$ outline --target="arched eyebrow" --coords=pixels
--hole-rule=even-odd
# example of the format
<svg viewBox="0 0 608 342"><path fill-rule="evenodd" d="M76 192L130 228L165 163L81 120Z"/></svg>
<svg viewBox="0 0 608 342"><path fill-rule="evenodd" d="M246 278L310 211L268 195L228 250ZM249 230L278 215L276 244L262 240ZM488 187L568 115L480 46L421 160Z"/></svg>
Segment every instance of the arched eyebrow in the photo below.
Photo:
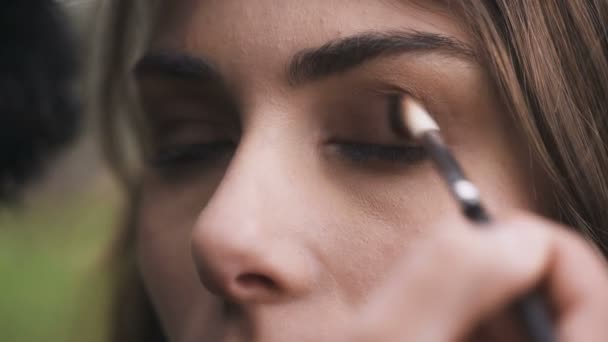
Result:
<svg viewBox="0 0 608 342"><path fill-rule="evenodd" d="M304 50L295 55L287 68L289 83L294 86L307 82L318 80L332 75L345 72L377 58L408 53L439 53L461 58L470 61L475 61L474 48L455 38L434 33L417 31L392 31L390 32L369 32L331 41L318 48Z"/></svg>
<svg viewBox="0 0 608 342"><path fill-rule="evenodd" d="M395 55L417 53L430 53L447 55L474 62L476 58L473 48L458 39L434 33L415 31L393 31L389 32L369 32L330 41L321 47L303 50L295 54L287 66L287 77L290 84L296 86L348 71L374 59ZM223 74L207 59L177 51L162 49L148 52L136 65L134 72L136 77L154 75L177 79L223 83Z"/></svg>

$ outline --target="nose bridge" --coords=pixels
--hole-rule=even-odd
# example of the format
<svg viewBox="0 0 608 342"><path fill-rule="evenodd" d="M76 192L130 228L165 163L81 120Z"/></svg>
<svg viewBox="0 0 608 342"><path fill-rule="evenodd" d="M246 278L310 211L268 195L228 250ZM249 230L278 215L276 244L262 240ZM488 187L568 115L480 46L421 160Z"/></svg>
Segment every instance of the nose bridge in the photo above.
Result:
<svg viewBox="0 0 608 342"><path fill-rule="evenodd" d="M314 279L311 260L297 239L286 228L290 224L282 220L289 217L289 213L277 209L289 207L285 202L288 197L283 195L284 169L281 165L280 151L267 137L246 137L242 142L222 182L211 200L201 214L193 231L192 240L193 253L202 283L210 290L235 302L256 302L281 298L293 297L296 293L304 293Z"/></svg>
<svg viewBox="0 0 608 342"><path fill-rule="evenodd" d="M289 208L289 201L295 197L286 195L298 191L293 178L293 156L299 154L298 150L303 144L295 144L294 131L300 131L294 127L293 120L288 119L289 105L284 101L277 103L268 103L267 98L274 98L271 93L266 96L260 96L250 100L247 105L251 109L243 115L243 133L236 153L221 183L202 215L218 215L231 220L238 220L235 224L245 232L253 233L260 230L273 230L276 224L265 224L264 220L271 220L275 223L280 218L276 209L283 206Z"/></svg>
<svg viewBox="0 0 608 342"><path fill-rule="evenodd" d="M273 200L271 179L274 177L270 174L276 170L272 165L276 163L271 146L265 146L251 139L243 139L231 164L218 188L198 219L195 233L213 241L217 245L233 249L242 253L247 252L251 255L256 246L247 242L252 242L262 239L267 242L277 235L271 231L273 226L265 221L276 220L276 217L267 217L273 214L267 210ZM278 176L274 175L275 181Z"/></svg>
<svg viewBox="0 0 608 342"><path fill-rule="evenodd" d="M256 221L263 220L264 216L265 206L272 206L272 202L277 199L274 190L277 183L281 183L281 172L284 168L280 167L280 153L277 149L277 144L273 144L268 136L244 136L232 161L218 188L208 204L203 214L216 215L222 215L225 221L225 211L229 209L228 218L241 221L239 225L244 229Z"/></svg>

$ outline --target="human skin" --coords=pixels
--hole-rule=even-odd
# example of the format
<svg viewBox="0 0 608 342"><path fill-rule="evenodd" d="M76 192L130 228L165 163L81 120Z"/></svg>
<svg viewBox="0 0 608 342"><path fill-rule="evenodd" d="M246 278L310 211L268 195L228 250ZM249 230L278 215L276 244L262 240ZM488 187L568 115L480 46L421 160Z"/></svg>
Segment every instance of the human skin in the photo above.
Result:
<svg viewBox="0 0 608 342"><path fill-rule="evenodd" d="M450 37L464 46L474 44L456 16L432 6L405 1L289 0L278 1L186 0L171 2L164 11L148 53L165 56L164 63L152 62L138 70L137 78L152 139L150 157L142 178L142 201L138 211L137 257L144 283L165 330L171 341L377 341L418 340L429 330L417 329L416 317L444 317L433 323L435 340L469 337L478 323L505 308L512 298L563 268L554 265L555 255L567 255L556 260L593 260L583 266L598 272L593 289L607 289L601 263L588 247L552 223L529 216L508 217L514 210L540 214L551 204L543 202L541 177L511 116L504 109L484 68L473 56L436 49L385 54L330 75L295 82L286 71L297 53L352 36L381 32L408 34L424 32ZM429 161L418 156L416 143L399 138L390 131L387 111L389 95L406 91L427 105L471 179L480 187L486 205L503 221L498 233L478 233L464 220ZM408 306L411 299L436 297L454 304L452 310L422 302ZM206 61L214 69L214 77L200 76L200 61ZM471 284L485 284L471 292ZM182 69L166 71L177 63Z"/></svg>

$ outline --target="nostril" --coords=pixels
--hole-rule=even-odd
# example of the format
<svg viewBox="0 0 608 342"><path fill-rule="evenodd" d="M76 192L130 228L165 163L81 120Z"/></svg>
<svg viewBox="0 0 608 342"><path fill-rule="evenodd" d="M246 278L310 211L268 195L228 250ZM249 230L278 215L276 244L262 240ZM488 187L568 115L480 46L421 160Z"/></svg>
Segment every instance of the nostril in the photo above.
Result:
<svg viewBox="0 0 608 342"><path fill-rule="evenodd" d="M236 280L239 285L245 288L252 288L261 287L267 290L273 291L278 290L278 285L270 278L266 276L258 274L251 273L247 273L238 276Z"/></svg>

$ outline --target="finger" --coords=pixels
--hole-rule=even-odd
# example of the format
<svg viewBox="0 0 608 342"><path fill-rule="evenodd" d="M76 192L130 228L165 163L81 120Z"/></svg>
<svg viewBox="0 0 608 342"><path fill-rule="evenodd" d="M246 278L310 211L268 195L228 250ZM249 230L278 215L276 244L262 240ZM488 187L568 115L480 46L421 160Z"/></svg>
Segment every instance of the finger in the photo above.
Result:
<svg viewBox="0 0 608 342"><path fill-rule="evenodd" d="M442 234L416 246L407 256L399 269L379 291L366 312L366 324L379 327L385 332L393 332L391 336L382 336L383 340L447 341L463 338L484 318L506 306L516 297L539 282L550 262L551 238L548 229L535 229L523 234L512 229L494 229L482 231L457 229L455 234ZM363 329L372 330L375 328L363 325Z"/></svg>
<svg viewBox="0 0 608 342"><path fill-rule="evenodd" d="M588 243L573 233L558 229L554 234L553 250L548 272L548 287L549 295L559 315L558 320L560 341L608 341L608 325L606 321L608 314L608 268L603 258L590 247Z"/></svg>

